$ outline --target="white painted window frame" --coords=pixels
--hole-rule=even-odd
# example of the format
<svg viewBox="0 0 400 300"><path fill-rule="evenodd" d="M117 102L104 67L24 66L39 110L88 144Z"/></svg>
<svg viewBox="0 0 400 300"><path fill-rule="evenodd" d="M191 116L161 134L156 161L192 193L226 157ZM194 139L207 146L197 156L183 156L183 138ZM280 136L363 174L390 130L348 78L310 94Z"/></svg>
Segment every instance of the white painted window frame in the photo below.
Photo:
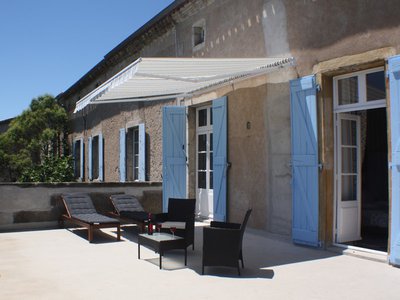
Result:
<svg viewBox="0 0 400 300"><path fill-rule="evenodd" d="M367 101L367 96L366 75L374 72L384 71L384 67L379 67L357 72L349 73L342 75L333 77L333 83L334 105L334 112L338 113L343 112L348 112L352 111L386 107L386 99L383 99L371 101ZM339 87L338 82L339 80L348 78L357 76L359 97L359 102L350 104L339 105L338 94L339 96L338 89Z"/></svg>

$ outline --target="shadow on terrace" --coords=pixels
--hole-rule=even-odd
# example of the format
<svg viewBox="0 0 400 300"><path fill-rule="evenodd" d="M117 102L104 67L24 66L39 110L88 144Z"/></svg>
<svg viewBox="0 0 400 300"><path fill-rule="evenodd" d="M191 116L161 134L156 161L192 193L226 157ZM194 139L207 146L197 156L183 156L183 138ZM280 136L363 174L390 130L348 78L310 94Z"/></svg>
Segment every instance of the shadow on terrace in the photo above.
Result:
<svg viewBox="0 0 400 300"><path fill-rule="evenodd" d="M241 270L241 276L238 276L235 268L219 267L206 267L205 275L222 277L237 278L256 278L273 279L274 275L274 267L290 264L329 258L338 255L332 252L305 247L292 244L289 238L277 235L274 235L258 230L247 228L244 236L243 249L245 268ZM196 222L195 233L195 250L190 246L187 250L188 256L187 266L184 265L184 254L183 250L173 250L167 251L163 257L162 269L168 271L179 270L189 268L201 276L203 227L209 225L205 222ZM121 237L124 242L132 244L132 254L137 260L137 246L138 230L135 225L125 225L121 227ZM110 229L95 232L92 244L118 243L115 238L116 234L116 230ZM154 265L156 271L159 266L159 255L150 249L147 249L146 254L142 256L142 260ZM76 229L67 229L77 237L81 238L83 243L87 242L87 229L74 228ZM141 246L143 251L147 247Z"/></svg>

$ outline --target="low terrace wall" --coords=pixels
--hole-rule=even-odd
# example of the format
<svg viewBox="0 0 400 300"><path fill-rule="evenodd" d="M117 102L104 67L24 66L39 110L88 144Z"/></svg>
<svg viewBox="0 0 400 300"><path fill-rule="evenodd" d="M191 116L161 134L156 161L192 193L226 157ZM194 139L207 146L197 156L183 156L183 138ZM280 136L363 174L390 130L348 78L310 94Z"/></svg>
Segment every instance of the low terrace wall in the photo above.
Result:
<svg viewBox="0 0 400 300"><path fill-rule="evenodd" d="M154 213L162 212L162 184L158 182L150 182L148 183L58 183L54 184L38 183L0 183L0 232L18 230L28 230L35 229L54 228L58 227L58 221L61 215L65 210L61 200L61 195L65 193L82 192L90 195L96 208L99 213L104 213L113 209L109 200L109 196L113 194L123 193L130 194L137 196L145 210Z"/></svg>

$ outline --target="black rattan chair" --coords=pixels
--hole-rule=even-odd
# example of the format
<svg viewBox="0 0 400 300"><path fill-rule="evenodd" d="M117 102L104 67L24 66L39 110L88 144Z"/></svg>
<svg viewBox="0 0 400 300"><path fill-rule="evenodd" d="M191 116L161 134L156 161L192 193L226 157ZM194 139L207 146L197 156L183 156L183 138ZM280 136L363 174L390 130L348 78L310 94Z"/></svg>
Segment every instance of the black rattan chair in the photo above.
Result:
<svg viewBox="0 0 400 300"><path fill-rule="evenodd" d="M204 274L204 266L224 266L237 268L239 276L240 272L239 259L242 264L242 268L244 268L242 245L243 237L246 226L252 210L251 208L246 213L242 224L234 223L212 221L209 227L203 227L203 245L202 268L202 274Z"/></svg>
<svg viewBox="0 0 400 300"><path fill-rule="evenodd" d="M176 235L184 238L186 242L186 246L192 245L193 250L194 248L195 210L195 199L191 199L169 198L168 205L168 212L155 215L156 222L162 224L163 231L168 231L171 226L176 227Z"/></svg>

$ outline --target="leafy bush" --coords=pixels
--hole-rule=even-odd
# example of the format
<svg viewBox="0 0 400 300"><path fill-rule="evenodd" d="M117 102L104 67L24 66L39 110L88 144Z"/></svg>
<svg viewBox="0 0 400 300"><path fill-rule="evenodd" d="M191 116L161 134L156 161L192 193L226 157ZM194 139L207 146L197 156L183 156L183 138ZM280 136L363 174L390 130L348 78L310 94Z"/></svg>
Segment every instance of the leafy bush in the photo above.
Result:
<svg viewBox="0 0 400 300"><path fill-rule="evenodd" d="M62 157L46 157L41 165L34 165L30 167L23 171L18 181L25 182L70 182L75 180L74 177L73 160L71 156L66 156Z"/></svg>

